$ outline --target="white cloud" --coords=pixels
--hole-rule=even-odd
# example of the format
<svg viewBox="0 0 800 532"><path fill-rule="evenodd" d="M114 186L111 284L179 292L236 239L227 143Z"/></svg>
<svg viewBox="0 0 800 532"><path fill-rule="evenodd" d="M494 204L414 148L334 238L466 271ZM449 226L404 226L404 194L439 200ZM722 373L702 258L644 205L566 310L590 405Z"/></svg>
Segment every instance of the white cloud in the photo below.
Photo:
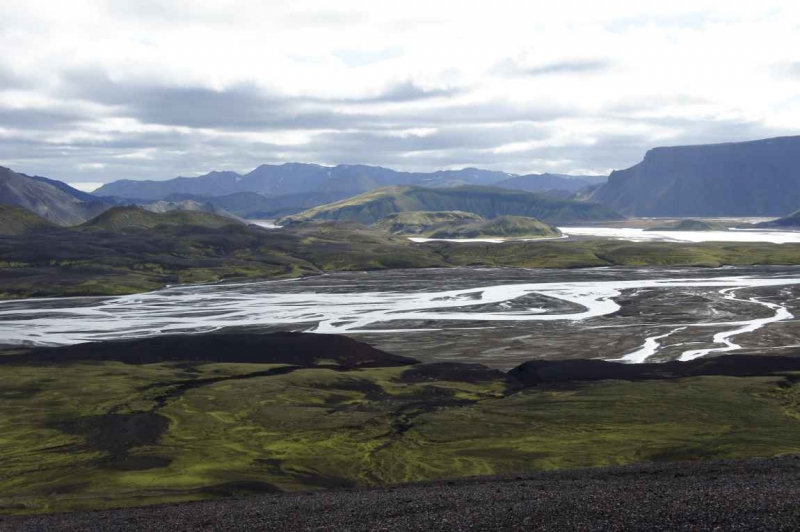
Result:
<svg viewBox="0 0 800 532"><path fill-rule="evenodd" d="M0 163L66 180L90 169L94 180L127 177L164 178L221 167L240 169L263 162L367 162L418 170L474 164L511 171L599 172L636 163L647 147L660 143L729 141L756 135L800 133L797 56L800 45L800 4L787 0L677 0L669 2L562 0L499 0L492 2L355 0L290 2L285 0L156 1L152 0L32 0L0 4L0 132L8 147L0 147Z"/></svg>

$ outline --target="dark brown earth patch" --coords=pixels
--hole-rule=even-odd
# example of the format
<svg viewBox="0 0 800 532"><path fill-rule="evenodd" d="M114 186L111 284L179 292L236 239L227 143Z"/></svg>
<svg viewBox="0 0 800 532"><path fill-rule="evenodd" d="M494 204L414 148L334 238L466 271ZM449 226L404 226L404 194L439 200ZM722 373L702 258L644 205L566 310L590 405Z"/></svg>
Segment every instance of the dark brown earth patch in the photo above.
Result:
<svg viewBox="0 0 800 532"><path fill-rule="evenodd" d="M415 383L445 381L470 383L477 384L495 381L501 381L511 384L516 384L515 380L502 371L488 368L480 364L451 362L441 362L439 363L423 364L415 366L403 372L399 380L406 383Z"/></svg>
<svg viewBox="0 0 800 532"><path fill-rule="evenodd" d="M741 377L778 375L792 371L800 371L800 356L770 356L729 355L725 356L704 358L684 362L674 361L660 363L628 364L598 360L535 360L523 363L508 373L526 386L536 386L546 383L574 381L623 380L635 381L640 380L658 380L702 376L737 376Z"/></svg>
<svg viewBox="0 0 800 532"><path fill-rule="evenodd" d="M0 400L10 400L29 399L34 397L43 390L39 387L35 386L6 386L1 388L0 389Z"/></svg>
<svg viewBox="0 0 800 532"><path fill-rule="evenodd" d="M103 468L120 471L139 471L162 468L169 466L172 462L172 458L160 456L134 456L127 455L113 460L102 460L98 462Z"/></svg>
<svg viewBox="0 0 800 532"><path fill-rule="evenodd" d="M168 459L157 457L132 457L128 454L133 448L156 445L163 434L168 430L170 422L168 418L152 412L135 412L126 414L109 414L83 417L51 423L52 427L68 434L83 436L87 447L108 454L97 464L110 469L149 469L168 465Z"/></svg>

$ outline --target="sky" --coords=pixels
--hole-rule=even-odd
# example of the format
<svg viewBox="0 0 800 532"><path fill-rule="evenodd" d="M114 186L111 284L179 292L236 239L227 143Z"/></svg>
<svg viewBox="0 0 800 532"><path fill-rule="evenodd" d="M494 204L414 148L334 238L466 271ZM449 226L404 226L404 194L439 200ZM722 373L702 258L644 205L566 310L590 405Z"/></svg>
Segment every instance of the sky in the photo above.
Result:
<svg viewBox="0 0 800 532"><path fill-rule="evenodd" d="M362 163L416 171L476 167L518 173L604 174L636 164L655 146L739 141L800 133L800 1L673 0L669 2L556 0L470 2L443 0L266 0L72 0L65 2L30 0L0 2L0 166L62 180L86 189L118 179L161 179L202 174L212 170L248 171L261 164L301 162L331 165Z"/></svg>

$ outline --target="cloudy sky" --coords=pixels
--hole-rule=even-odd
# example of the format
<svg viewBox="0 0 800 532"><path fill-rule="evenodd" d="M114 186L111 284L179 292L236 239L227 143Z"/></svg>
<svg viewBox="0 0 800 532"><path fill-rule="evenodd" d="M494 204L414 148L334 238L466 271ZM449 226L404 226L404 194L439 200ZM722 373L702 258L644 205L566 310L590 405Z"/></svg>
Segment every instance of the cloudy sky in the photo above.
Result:
<svg viewBox="0 0 800 532"><path fill-rule="evenodd" d="M375 164L412 171L473 166L519 173L546 172L601 174L637 163L652 146L744 140L800 133L800 3L795 1L673 0L668 2L545 0L532 1L368 0L168 0L30 0L0 2L0 165L76 183L100 183L122 178L162 179L217 170L247 171L262 163L298 162Z"/></svg>

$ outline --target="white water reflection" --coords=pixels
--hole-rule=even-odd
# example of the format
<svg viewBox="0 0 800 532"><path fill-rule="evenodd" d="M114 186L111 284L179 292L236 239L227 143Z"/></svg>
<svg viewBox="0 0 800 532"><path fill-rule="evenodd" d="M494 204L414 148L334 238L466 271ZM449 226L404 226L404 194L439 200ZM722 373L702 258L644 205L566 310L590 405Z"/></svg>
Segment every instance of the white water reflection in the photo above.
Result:
<svg viewBox="0 0 800 532"><path fill-rule="evenodd" d="M288 326L292 329L312 332L345 334L435 331L445 322L531 322L580 321L609 315L621 309L615 300L624 290L659 289L709 288L719 290L726 299L766 307L774 311L772 317L728 322L678 324L671 331L649 338L641 348L622 357L622 361L643 362L661 349L661 341L679 329L693 327L728 327L713 338L717 346L684 352L681 358L687 360L711 353L739 349L731 338L792 317L786 307L752 298L739 300L734 293L749 288L800 285L800 277L766 277L728 276L712 278L612 280L502 284L441 291L356 291L345 293L318 293L312 285L306 292L302 280L293 282L291 292L277 290L276 282L256 282L233 285L213 285L172 288L145 294L111 298L34 300L0 303L0 342L8 344L57 345L122 338L142 337L168 333L205 332L236 326ZM537 296L536 305L526 303L525 296ZM416 321L421 328L410 328Z"/></svg>
<svg viewBox="0 0 800 532"><path fill-rule="evenodd" d="M800 243L800 232L786 231L770 231L747 229L723 231L651 231L640 228L575 227L561 227L560 229L564 235L575 236L594 237L638 242L653 241L684 242L700 243L705 242L756 242L782 244L787 243Z"/></svg>

